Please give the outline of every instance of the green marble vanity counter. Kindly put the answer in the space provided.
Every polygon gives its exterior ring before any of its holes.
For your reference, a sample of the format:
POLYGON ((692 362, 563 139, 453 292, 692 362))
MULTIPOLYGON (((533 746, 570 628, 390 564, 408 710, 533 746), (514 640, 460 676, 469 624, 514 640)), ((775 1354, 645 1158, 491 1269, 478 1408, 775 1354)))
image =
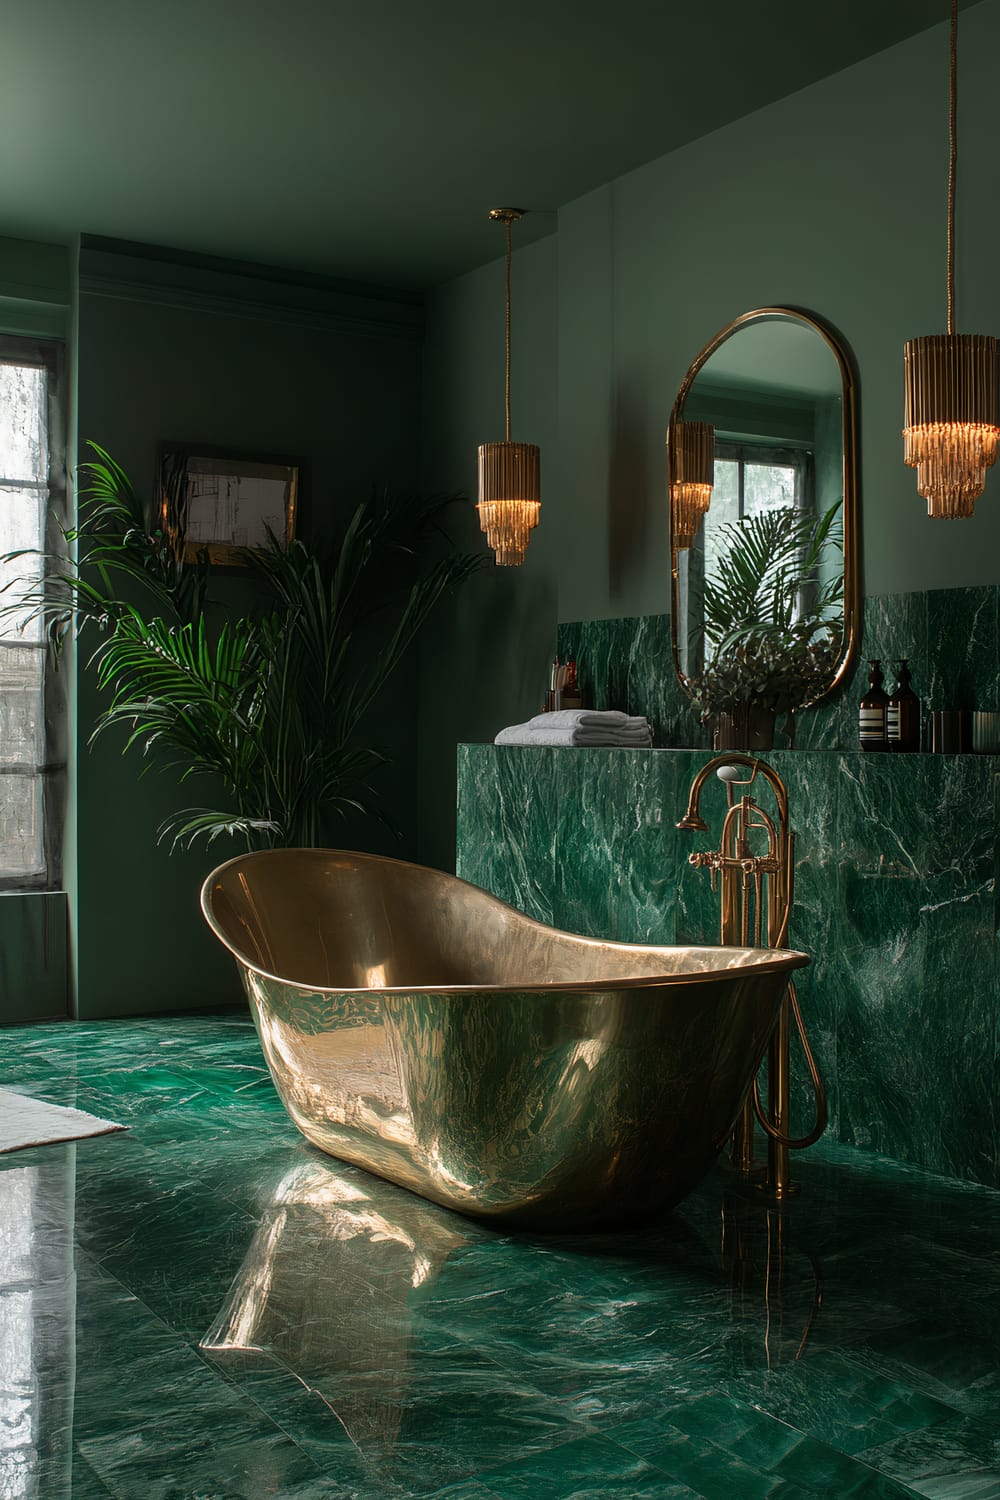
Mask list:
MULTIPOLYGON (((999 757, 891 755, 798 750, 773 752, 766 757, 786 782, 797 843, 792 943, 814 957, 799 990, 831 1099, 831 1132, 842 1140, 955 1176, 998 1186, 1000 1050, 996 946, 999 757)), ((705 874, 687 865, 688 852, 717 845, 725 803, 725 789, 713 779, 701 803, 709 834, 677 831, 691 779, 709 755, 705 750, 622 750, 469 746, 458 749, 457 873, 549 924, 624 941, 717 941, 719 916, 705 874)))

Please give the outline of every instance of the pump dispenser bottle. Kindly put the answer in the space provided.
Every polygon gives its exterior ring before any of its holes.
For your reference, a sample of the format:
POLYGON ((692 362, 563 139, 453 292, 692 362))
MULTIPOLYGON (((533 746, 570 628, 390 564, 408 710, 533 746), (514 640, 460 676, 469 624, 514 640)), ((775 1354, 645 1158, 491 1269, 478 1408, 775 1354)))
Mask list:
POLYGON ((897 664, 897 687, 888 700, 887 713, 887 736, 890 749, 895 752, 917 752, 920 746, 920 701, 912 688, 907 659, 901 659, 897 664))
POLYGON ((883 687, 883 676, 880 659, 869 660, 869 686, 859 705, 859 731, 860 749, 867 751, 883 751, 889 749, 888 732, 888 711, 889 699, 883 687))

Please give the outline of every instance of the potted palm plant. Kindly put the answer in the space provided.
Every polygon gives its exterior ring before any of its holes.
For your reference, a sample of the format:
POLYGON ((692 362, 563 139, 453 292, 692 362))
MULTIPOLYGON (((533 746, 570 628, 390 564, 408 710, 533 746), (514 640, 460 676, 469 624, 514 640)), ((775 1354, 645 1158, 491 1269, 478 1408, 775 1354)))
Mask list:
POLYGON ((819 518, 790 507, 768 511, 722 525, 717 533, 719 558, 715 572, 703 582, 705 661, 702 671, 689 679, 688 688, 704 722, 715 721, 716 748, 771 749, 776 715, 785 714, 789 744, 793 741, 794 713, 814 701, 829 687, 840 654, 843 632, 843 570, 833 570, 826 580, 820 574, 825 549, 842 545, 836 532, 840 501, 819 518))
POLYGON ((208 564, 184 564, 175 540, 154 528, 127 475, 103 449, 91 443, 95 458, 81 467, 80 521, 40 582, 28 587, 3 613, 43 619, 56 653, 70 633, 99 637, 90 661, 108 698, 91 738, 116 729, 124 734, 124 751, 139 750, 160 767, 179 771, 181 784, 200 775, 219 797, 218 806, 182 808, 163 825, 160 836, 184 845, 229 834, 252 846, 309 846, 325 841, 332 817, 351 808, 378 811, 372 774, 386 756, 363 739, 365 716, 442 595, 480 566, 483 558, 449 553, 427 568, 418 564, 418 538, 455 496, 415 500, 374 496, 355 510, 336 548, 315 552, 298 540, 248 550, 244 561, 257 586, 255 612, 234 619, 207 602, 208 564))

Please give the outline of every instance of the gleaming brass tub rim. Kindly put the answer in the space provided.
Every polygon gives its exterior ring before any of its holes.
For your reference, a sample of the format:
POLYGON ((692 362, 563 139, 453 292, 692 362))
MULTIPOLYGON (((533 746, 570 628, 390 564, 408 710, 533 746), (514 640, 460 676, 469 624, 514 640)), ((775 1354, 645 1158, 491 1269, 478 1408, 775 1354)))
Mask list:
POLYGON ((216 867, 203 881, 200 897, 201 910, 209 928, 242 968, 266 980, 316 995, 375 993, 387 996, 420 994, 458 996, 488 993, 551 994, 598 994, 602 992, 710 984, 723 974, 743 971, 749 975, 797 969, 811 963, 810 955, 796 950, 710 944, 639 944, 592 938, 540 922, 490 892, 449 873, 396 858, 350 850, 327 848, 287 848, 243 853, 216 867), (347 984, 312 983, 277 973, 255 961, 237 945, 215 914, 212 897, 227 877, 245 865, 282 860, 293 864, 331 860, 354 861, 364 868, 385 867, 467 891, 509 915, 516 924, 587 951, 619 956, 638 955, 709 956, 717 961, 709 968, 687 968, 636 975, 609 975, 593 979, 574 978, 543 980, 532 978, 463 983, 347 984))

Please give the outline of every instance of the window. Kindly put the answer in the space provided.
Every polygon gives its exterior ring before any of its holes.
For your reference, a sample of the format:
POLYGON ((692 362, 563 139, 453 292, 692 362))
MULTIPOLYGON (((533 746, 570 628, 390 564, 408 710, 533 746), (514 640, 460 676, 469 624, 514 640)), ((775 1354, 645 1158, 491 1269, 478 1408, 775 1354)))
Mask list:
MULTIPOLYGON (((0 889, 57 884, 55 805, 61 790, 61 739, 60 684, 51 680, 43 626, 39 620, 23 626, 16 613, 0 618, 0 889)), ((40 553, 49 545, 52 528, 66 507, 61 405, 62 346, 56 342, 0 337, 0 557, 16 551, 25 554, 0 565, 0 605, 16 605, 42 577, 45 565, 40 553)))

